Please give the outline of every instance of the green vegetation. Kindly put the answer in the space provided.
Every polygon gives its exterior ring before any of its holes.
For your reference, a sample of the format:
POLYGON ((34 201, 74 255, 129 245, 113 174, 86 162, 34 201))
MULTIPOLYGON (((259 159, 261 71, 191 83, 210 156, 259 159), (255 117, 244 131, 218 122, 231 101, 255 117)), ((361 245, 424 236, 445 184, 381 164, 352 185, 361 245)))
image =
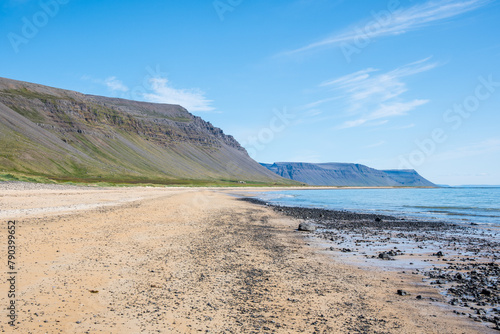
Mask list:
POLYGON ((2 91, 5 93, 22 96, 28 99, 38 99, 45 103, 49 101, 55 104, 57 99, 63 99, 52 95, 40 93, 30 90, 24 87, 21 88, 17 89, 9 89, 2 91))
POLYGON ((0 173, 0 181, 19 181, 24 182, 45 183, 57 183, 53 180, 50 180, 50 179, 46 177, 36 176, 29 176, 20 174, 8 173, 0 173))
POLYGON ((28 175, 17 173, 0 173, 0 182, 16 181, 21 182, 27 182, 49 184, 58 184, 84 186, 111 187, 128 187, 139 186, 162 187, 258 187, 287 186, 283 184, 259 182, 254 182, 250 181, 243 183, 239 181, 225 180, 201 180, 179 179, 172 180, 164 179, 149 180, 147 179, 120 178, 99 178, 55 177, 28 175))
POLYGON ((12 109, 21 115, 25 117, 33 122, 38 123, 40 123, 44 121, 44 119, 40 113, 33 109, 28 109, 20 107, 15 106, 11 106, 11 110, 12 109))
POLYGON ((52 183, 88 184, 114 186, 145 185, 170 186, 231 186, 235 187, 285 185, 298 185, 297 182, 280 178, 265 170, 249 157, 243 153, 236 142, 224 140, 222 132, 215 137, 212 125, 202 121, 191 124, 193 116, 179 106, 153 106, 147 103, 134 102, 96 97, 88 98, 82 95, 47 87, 34 86, 31 90, 31 84, 10 82, 7 89, 0 90, 0 102, 12 110, 5 110, 7 115, 18 114, 44 126, 27 126, 17 115, 6 122, 0 113, 0 133, 2 140, 0 151, 0 181, 22 181, 52 183), (160 119, 167 119, 185 124, 160 121, 160 119))
POLYGON ((174 121, 179 122, 188 122, 193 121, 189 118, 181 117, 171 117, 165 116, 164 118, 174 121))

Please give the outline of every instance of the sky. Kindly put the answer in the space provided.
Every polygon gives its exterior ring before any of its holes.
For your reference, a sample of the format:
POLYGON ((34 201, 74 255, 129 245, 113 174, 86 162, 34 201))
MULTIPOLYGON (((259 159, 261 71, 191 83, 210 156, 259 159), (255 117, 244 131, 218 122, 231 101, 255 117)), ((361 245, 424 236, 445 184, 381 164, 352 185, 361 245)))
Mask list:
POLYGON ((151 102, 179 104, 235 137, 256 161, 263 162, 353 162, 380 169, 411 168, 437 184, 500 184, 500 0, 494 0, 383 0, 288 0, 202 0, 194 1, 142 0, 3 0, 0 5, 0 76, 92 94, 151 102))

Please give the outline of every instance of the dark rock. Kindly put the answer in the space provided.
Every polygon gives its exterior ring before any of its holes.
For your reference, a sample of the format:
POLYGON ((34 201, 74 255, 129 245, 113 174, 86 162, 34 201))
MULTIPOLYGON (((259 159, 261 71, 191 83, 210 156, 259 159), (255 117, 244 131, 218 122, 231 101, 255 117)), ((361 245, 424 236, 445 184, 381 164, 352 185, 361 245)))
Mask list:
POLYGON ((402 296, 409 295, 409 293, 404 290, 400 289, 398 289, 397 292, 398 295, 402 296))
POLYGON ((393 260, 393 259, 387 252, 383 252, 378 255, 379 260, 380 259, 385 260, 393 260))
POLYGON ((313 232, 317 229, 316 228, 313 224, 307 222, 303 222, 299 224, 298 230, 301 231, 313 232))
POLYGON ((483 290, 479 293, 486 296, 491 296, 492 294, 492 292, 490 290, 486 289, 481 289, 483 290))
POLYGON ((395 256, 400 255, 395 251, 391 250, 385 253, 392 257, 395 256))

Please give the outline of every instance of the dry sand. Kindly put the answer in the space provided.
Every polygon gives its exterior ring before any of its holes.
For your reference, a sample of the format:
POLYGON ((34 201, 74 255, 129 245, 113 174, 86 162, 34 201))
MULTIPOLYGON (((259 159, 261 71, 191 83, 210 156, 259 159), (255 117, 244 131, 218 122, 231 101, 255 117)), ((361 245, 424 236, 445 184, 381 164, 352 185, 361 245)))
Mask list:
POLYGON ((303 233, 295 231, 298 222, 280 215, 267 208, 236 200, 221 189, 165 188, 84 188, 0 184, 0 256, 3 273, 7 272, 7 221, 15 219, 17 223, 16 328, 7 325, 8 285, 2 278, 0 301, 3 312, 0 323, 0 331, 19 333, 264 333, 482 333, 490 331, 487 327, 460 317, 434 303, 414 299, 417 294, 442 298, 436 290, 392 273, 362 269, 338 261, 323 252, 303 233), (396 295, 396 289, 404 289, 413 294, 408 296, 396 295))

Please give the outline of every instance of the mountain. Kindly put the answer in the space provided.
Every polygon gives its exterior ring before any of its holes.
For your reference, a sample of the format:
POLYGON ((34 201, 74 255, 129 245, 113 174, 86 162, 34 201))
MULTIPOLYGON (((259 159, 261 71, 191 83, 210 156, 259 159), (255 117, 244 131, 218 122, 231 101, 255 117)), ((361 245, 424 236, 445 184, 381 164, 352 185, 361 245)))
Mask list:
POLYGON ((133 183, 146 182, 167 184, 204 183, 217 183, 226 184, 234 182, 291 184, 289 180, 283 179, 255 162, 232 136, 224 134, 222 130, 192 114, 182 107, 177 105, 148 103, 96 96, 29 83, 0 78, 0 172, 45 177, 56 180, 93 182, 100 181, 133 183))
POLYGON ((436 185, 422 177, 414 170, 377 170, 360 164, 344 163, 310 163, 288 162, 280 162, 271 164, 260 163, 262 165, 280 176, 311 185, 328 186, 368 186, 372 187, 387 186, 433 187, 437 186, 436 185))
POLYGON ((401 170, 381 170, 390 176, 393 180, 397 182, 403 186, 424 186, 437 187, 437 185, 429 181, 418 174, 415 170, 411 169, 405 169, 401 170))

